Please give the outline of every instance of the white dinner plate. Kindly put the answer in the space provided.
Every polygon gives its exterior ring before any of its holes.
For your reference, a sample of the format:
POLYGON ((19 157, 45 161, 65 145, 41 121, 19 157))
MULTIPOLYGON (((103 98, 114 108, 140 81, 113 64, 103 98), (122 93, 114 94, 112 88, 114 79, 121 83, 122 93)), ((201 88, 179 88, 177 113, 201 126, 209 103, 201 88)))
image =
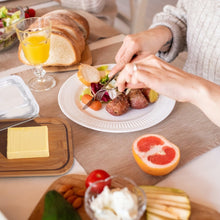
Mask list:
MULTIPOLYGON (((132 132, 142 130, 153 126, 157 124, 166 118, 172 111, 175 105, 175 100, 169 98, 164 96, 160 95, 158 100, 153 104, 149 104, 146 108, 142 109, 131 109, 123 115, 119 116, 114 116, 108 113, 105 109, 105 105, 103 105, 102 109, 98 111, 95 111, 89 108, 82 110, 82 108, 84 105, 80 100, 80 95, 85 87, 78 79, 76 74, 66 80, 60 89, 58 96, 58 102, 61 109, 64 114, 70 119, 76 123, 82 126, 95 130, 106 132, 117 133, 132 132)), ((107 64, 110 70, 114 64, 107 64)))

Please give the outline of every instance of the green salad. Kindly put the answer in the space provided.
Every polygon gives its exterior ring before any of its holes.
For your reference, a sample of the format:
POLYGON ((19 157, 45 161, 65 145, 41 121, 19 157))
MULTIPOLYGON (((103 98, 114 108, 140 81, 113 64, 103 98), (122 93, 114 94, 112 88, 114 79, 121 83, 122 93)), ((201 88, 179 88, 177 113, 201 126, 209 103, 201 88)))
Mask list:
POLYGON ((8 27, 15 23, 19 20, 21 15, 21 11, 20 10, 15 8, 16 9, 8 9, 4 6, 3 5, 0 9, 0 32, 4 33, 5 27, 8 27))
POLYGON ((9 48, 10 47, 17 41, 17 38, 14 27, 14 24, 21 19, 24 15, 23 10, 18 8, 6 8, 5 6, 1 6, 3 7, 0 7, 0 51, 2 51, 9 48))

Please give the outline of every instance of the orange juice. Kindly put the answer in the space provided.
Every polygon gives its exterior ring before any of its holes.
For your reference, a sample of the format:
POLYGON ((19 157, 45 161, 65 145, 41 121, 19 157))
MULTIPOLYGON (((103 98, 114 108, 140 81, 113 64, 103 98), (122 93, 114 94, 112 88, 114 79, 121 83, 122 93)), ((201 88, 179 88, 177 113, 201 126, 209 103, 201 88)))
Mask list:
POLYGON ((29 63, 33 65, 38 65, 43 63, 46 62, 49 56, 50 42, 49 38, 46 37, 42 35, 33 35, 26 37, 22 42, 22 48, 25 56, 29 63))

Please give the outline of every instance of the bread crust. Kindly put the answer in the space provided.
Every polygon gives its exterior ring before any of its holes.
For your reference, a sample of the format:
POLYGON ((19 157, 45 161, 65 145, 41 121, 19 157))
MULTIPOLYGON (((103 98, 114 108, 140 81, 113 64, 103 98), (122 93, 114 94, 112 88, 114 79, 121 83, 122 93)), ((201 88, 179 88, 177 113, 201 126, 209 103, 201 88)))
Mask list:
POLYGON ((60 10, 56 10, 48 13, 46 13, 50 15, 55 14, 64 14, 68 16, 68 17, 72 19, 71 20, 75 22, 78 27, 83 34, 85 40, 87 40, 90 32, 89 25, 88 21, 81 15, 76 12, 64 9, 58 9, 60 10))
POLYGON ((64 31, 65 33, 69 33, 70 35, 74 37, 80 46, 79 48, 82 54, 83 50, 84 52, 85 46, 85 40, 82 33, 79 28, 73 20, 69 19, 70 18, 66 15, 62 14, 56 14, 50 13, 52 14, 46 14, 42 17, 44 17, 48 18, 51 22, 52 26, 52 30, 55 28, 59 28, 59 29, 64 31))

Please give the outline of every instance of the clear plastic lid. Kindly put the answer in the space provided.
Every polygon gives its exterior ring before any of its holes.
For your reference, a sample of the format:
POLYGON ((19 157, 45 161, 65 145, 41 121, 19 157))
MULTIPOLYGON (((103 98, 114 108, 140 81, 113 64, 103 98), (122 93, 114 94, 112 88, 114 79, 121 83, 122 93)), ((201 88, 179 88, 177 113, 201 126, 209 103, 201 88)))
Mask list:
MULTIPOLYGON (((13 75, 14 76, 3 77, 5 78, 0 78, 0 120, 1 124, 10 119, 15 119, 20 121, 24 121, 37 117, 39 113, 39 106, 27 85, 24 82, 21 77, 13 75)), ((1 130, 1 125, 0 128, 1 130)))

